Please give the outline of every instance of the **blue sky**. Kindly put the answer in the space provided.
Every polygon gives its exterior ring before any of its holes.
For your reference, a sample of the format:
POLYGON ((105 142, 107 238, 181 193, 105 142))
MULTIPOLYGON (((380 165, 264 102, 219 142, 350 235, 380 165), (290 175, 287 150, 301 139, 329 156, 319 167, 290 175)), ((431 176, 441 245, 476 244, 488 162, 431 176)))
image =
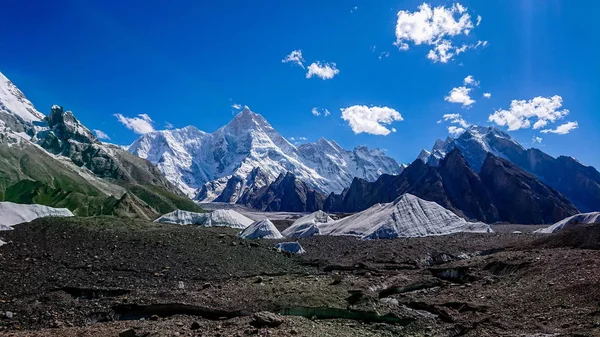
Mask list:
MULTIPOLYGON (((147 113, 156 129, 164 129, 167 122, 179 128, 190 124, 210 133, 232 119, 232 103, 246 105, 264 116, 284 137, 305 137, 311 141, 323 136, 349 148, 359 145, 381 148, 400 161, 410 163, 422 148, 430 148, 436 138, 446 138, 452 119, 438 123, 444 114, 459 114, 466 124, 492 125, 488 117, 498 111, 496 121, 522 116, 511 135, 527 147, 535 146, 552 155, 570 154, 584 163, 600 167, 600 47, 595 18, 600 6, 597 2, 585 2, 585 9, 568 1, 549 0, 459 1, 460 7, 449 1, 427 1, 431 8, 443 6, 441 13, 451 13, 456 21, 468 13, 472 28, 441 25, 433 36, 423 36, 409 30, 399 42, 395 32, 401 10, 411 19, 423 1, 223 1, 215 2, 150 0, 142 2, 61 0, 35 3, 16 0, 4 0, 0 17, 1 36, 0 71, 18 85, 41 112, 47 113, 53 103, 73 111, 86 126, 106 132, 114 143, 129 144, 138 136, 119 122, 114 114, 132 117, 147 113), (347 108, 359 131, 369 130, 373 116, 402 116, 402 120, 382 127, 397 130, 386 135, 355 133, 340 111, 347 108), (428 51, 442 46, 446 40, 455 48, 467 46, 466 50, 444 62, 428 59, 428 51), (340 70, 332 78, 306 77, 309 66, 317 61, 340 70), (566 134, 540 133, 575 121, 579 127, 566 134), (304 69, 295 63, 281 61, 294 50, 302 50, 304 69), (468 99, 459 94, 456 99, 468 105, 446 101, 452 88, 467 88, 468 99), (310 112, 315 106, 330 111, 330 116, 315 116, 310 112), (464 85, 466 76, 471 75, 480 85, 464 85), (533 129, 542 114, 545 126, 533 129), (525 100, 511 109, 511 100, 525 100), (534 137, 542 138, 541 144, 533 144, 534 137), (407 43, 408 51, 398 48, 407 43)), ((426 20, 411 27, 432 23, 426 20)))

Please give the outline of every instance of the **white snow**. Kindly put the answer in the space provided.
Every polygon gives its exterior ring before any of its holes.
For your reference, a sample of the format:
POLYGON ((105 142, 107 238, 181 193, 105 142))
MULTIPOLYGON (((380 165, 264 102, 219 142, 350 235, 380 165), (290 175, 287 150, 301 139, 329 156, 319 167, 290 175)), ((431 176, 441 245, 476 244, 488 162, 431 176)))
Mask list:
POLYGON ((298 219, 289 227, 285 229, 282 233, 285 237, 292 238, 303 238, 321 234, 319 229, 318 224, 322 223, 326 223, 334 221, 328 214, 322 211, 317 211, 313 213, 305 216, 298 219))
MULTIPOLYGON (((333 192, 339 193, 350 184, 354 176, 374 181, 381 173, 398 174, 403 170, 396 161, 378 150, 371 150, 365 147, 358 147, 353 151, 344 150, 338 144, 322 139, 315 143, 304 144, 297 148, 283 137, 260 115, 245 108, 228 124, 211 133, 203 132, 192 126, 180 129, 157 131, 143 135, 128 148, 130 152, 155 164, 169 180, 185 192, 188 196, 193 197, 206 185, 207 193, 203 201, 211 201, 220 195, 226 185, 228 179, 234 176, 244 181, 256 166, 266 175, 267 183, 274 181, 281 173, 291 172, 298 178, 316 189, 326 193, 333 192)), ((243 185, 234 200, 250 186, 243 185)))
POLYGON ((279 243, 274 247, 280 252, 285 252, 297 254, 301 254, 306 253, 306 252, 298 242, 282 242, 284 243, 279 243))
POLYGON ((6 244, 7 243, 1 240, 0 241, 0 246, 2 246, 6 244))
POLYGON ((157 222, 184 225, 199 225, 207 227, 229 227, 233 228, 244 229, 252 224, 254 222, 245 216, 233 210, 216 210, 209 213, 198 213, 180 210, 175 210, 175 211, 165 214, 154 221, 157 222))
POLYGON ((366 239, 384 239, 400 237, 417 237, 439 235, 445 235, 460 232, 469 232, 488 233, 493 232, 489 225, 482 223, 470 223, 434 202, 426 201, 410 194, 404 194, 393 202, 385 204, 377 204, 366 210, 340 220, 331 222, 318 224, 321 235, 344 235, 355 236, 366 239))
POLYGON ((33 105, 13 83, 0 72, 0 110, 18 117, 25 122, 29 123, 42 121, 44 119, 44 115, 35 109, 33 105))
POLYGON ((168 223, 172 224, 185 225, 201 225, 205 223, 207 218, 207 213, 199 213, 181 210, 178 209, 169 213, 165 214, 153 221, 155 222, 168 223))
POLYGON ((67 208, 56 208, 35 204, 18 204, 10 202, 0 202, 0 230, 11 230, 14 225, 26 222, 29 222, 37 218, 49 216, 70 217, 74 215, 67 208))
POLYGON ((267 219, 256 221, 249 226, 237 235, 240 237, 247 239, 282 239, 283 236, 271 221, 267 219))
POLYGON ((592 224, 596 223, 600 224, 600 212, 592 212, 588 213, 583 213, 572 216, 564 219, 558 222, 551 226, 534 231, 534 233, 550 234, 555 233, 561 230, 580 224, 592 224))

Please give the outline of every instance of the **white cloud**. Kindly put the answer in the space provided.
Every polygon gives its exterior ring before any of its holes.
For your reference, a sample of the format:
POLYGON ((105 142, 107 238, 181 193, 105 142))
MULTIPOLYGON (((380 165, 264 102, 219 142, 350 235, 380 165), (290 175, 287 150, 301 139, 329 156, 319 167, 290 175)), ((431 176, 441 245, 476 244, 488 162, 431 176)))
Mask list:
POLYGON ((558 134, 562 135, 570 133, 573 130, 577 129, 579 125, 578 126, 578 122, 568 122, 566 123, 561 125, 554 129, 547 129, 540 131, 543 133, 551 133, 558 134))
POLYGON ((471 89, 463 86, 461 87, 454 88, 450 91, 448 96, 444 97, 445 100, 452 103, 457 103, 462 104, 463 107, 468 107, 474 103, 475 103, 475 100, 471 99, 470 94, 471 89))
POLYGON ((453 135, 451 136, 457 137, 464 133, 466 129, 455 126, 449 126, 448 129, 449 134, 453 135))
POLYGON ((358 6, 354 6, 350 11, 350 13, 351 13, 355 12, 358 8, 358 6))
POLYGON ((472 75, 468 75, 464 80, 464 85, 479 86, 479 81, 476 81, 474 77, 472 75))
POLYGON ((543 140, 543 138, 538 136, 534 136, 532 140, 532 144, 541 144, 543 140))
POLYGON ((136 117, 126 117, 121 114, 117 114, 113 115, 124 125, 129 129, 133 130, 136 134, 143 134, 154 131, 153 122, 151 118, 146 114, 140 114, 136 117))
POLYGON ((174 125, 173 124, 169 122, 165 122, 165 128, 168 129, 173 129, 174 127, 174 125))
POLYGON ((534 129, 539 129, 564 118, 569 113, 568 109, 559 110, 562 106, 562 97, 556 95, 548 98, 539 96, 527 101, 525 100, 512 100, 509 110, 498 110, 489 116, 488 120, 500 126, 508 126, 508 130, 512 131, 531 127, 531 119, 536 119, 535 123, 533 126, 534 129))
POLYGON ((292 62, 300 66, 304 69, 305 68, 303 63, 304 61, 303 55, 301 50, 293 50, 290 54, 285 57, 282 61, 284 63, 292 62))
POLYGON ((305 137, 298 137, 298 140, 302 141, 306 141, 308 139, 305 137))
POLYGON ((322 64, 319 62, 314 62, 308 67, 308 71, 305 78, 310 78, 314 76, 319 77, 324 80, 331 79, 340 72, 336 67, 336 63, 326 63, 322 64))
POLYGON ((386 51, 385 51, 381 53, 378 58, 381 60, 381 59, 389 57, 390 53, 386 51))
POLYGON ((455 113, 453 114, 446 114, 442 117, 444 121, 448 121, 453 124, 459 124, 462 128, 467 128, 471 125, 470 124, 464 120, 461 114, 455 113))
POLYGON ((488 99, 491 98, 491 93, 487 92, 483 94, 483 97, 488 98, 488 99))
POLYGON ((101 130, 95 129, 97 130, 93 130, 97 138, 101 140, 106 139, 104 140, 109 140, 111 139, 106 133, 101 130))
POLYGON ((402 121, 403 119, 399 112, 389 107, 369 107, 362 105, 355 105, 350 107, 341 109, 342 113, 342 119, 348 122, 355 134, 366 133, 377 135, 387 135, 391 132, 395 132, 395 129, 389 130, 384 124, 390 124, 396 121, 402 121))
MULTIPOLYGON (((453 46, 451 39, 456 36, 461 35, 467 36, 474 27, 470 14, 467 12, 467 8, 458 3, 448 7, 440 6, 433 8, 428 3, 424 3, 418 7, 418 11, 412 12, 402 10, 397 13, 397 22, 395 30, 396 40, 395 44, 401 50, 407 50, 410 48, 409 43, 416 45, 426 44, 433 47, 426 56, 435 62, 439 62, 446 63, 455 56, 469 49, 478 47, 481 44, 473 45, 466 45, 464 44, 460 47, 453 46)), ((481 17, 477 16, 477 26, 481 21, 481 17)))
POLYGON ((311 113, 315 116, 321 116, 321 115, 325 116, 325 117, 330 115, 330 111, 327 109, 323 109, 315 107, 311 109, 311 113))
POLYGON ((231 105, 232 108, 236 110, 240 110, 244 107, 240 104, 235 103, 231 105))

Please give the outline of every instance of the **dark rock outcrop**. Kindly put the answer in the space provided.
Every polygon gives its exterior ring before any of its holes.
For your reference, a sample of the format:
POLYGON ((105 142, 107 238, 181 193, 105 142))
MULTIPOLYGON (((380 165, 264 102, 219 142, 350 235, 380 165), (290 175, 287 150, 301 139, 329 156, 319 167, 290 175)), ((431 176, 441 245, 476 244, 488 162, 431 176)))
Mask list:
POLYGON ((296 178, 293 174, 288 172, 279 176, 273 183, 260 189, 254 193, 246 193, 238 203, 246 205, 256 209, 268 211, 310 212, 323 209, 323 205, 326 198, 323 194, 310 187, 305 183, 296 178))
POLYGON ((482 174, 474 172, 459 150, 455 148, 435 166, 428 165, 418 159, 405 169, 403 173, 397 176, 383 175, 376 181, 371 183, 360 179, 355 179, 345 195, 330 195, 325 202, 325 211, 336 212, 354 212, 361 211, 377 203, 389 203, 406 192, 426 200, 433 201, 462 217, 491 223, 503 221, 526 224, 552 223, 577 213, 577 208, 558 192, 540 181, 535 177, 506 160, 489 154, 482 168, 482 174))

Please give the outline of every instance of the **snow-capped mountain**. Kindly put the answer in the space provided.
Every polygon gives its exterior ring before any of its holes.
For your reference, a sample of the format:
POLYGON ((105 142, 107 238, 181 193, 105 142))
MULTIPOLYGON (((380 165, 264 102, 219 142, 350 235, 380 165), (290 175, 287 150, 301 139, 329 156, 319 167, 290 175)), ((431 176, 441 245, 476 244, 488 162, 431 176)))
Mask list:
POLYGON ((463 134, 456 138, 449 137, 445 140, 438 139, 430 152, 425 150, 422 151, 418 158, 431 165, 436 165, 450 152, 455 148, 459 149, 473 170, 479 171, 489 152, 499 157, 506 158, 506 156, 503 152, 511 148, 515 150, 524 150, 523 146, 521 145, 508 134, 494 127, 483 127, 474 125, 467 129, 463 134))
POLYGON ((18 88, 0 72, 0 163, 0 200, 22 203, 35 203, 51 206, 65 207, 77 215, 116 215, 152 218, 161 213, 178 208, 201 209, 188 199, 160 173, 154 165, 131 154, 116 146, 102 143, 70 112, 57 105, 52 106, 48 117, 39 112, 18 88))
POLYGON ((562 156, 555 158, 536 148, 527 149, 520 144, 507 133, 494 127, 472 126, 456 139, 449 138, 445 141, 437 140, 429 156, 421 154, 418 158, 432 166, 437 166, 442 158, 446 157, 453 149, 458 148, 472 169, 479 173, 488 153, 492 153, 494 156, 506 159, 515 164, 522 169, 536 176, 539 180, 562 193, 574 203, 579 210, 588 212, 600 210, 600 173, 593 167, 583 165, 572 157, 562 156))
POLYGON ((190 196, 202 201, 217 200, 235 203, 247 188, 259 189, 274 181, 280 174, 290 172, 304 182, 323 193, 340 192, 349 185, 354 177, 359 177, 369 180, 373 180, 383 173, 392 174, 399 174, 403 168, 394 160, 379 150, 371 150, 365 147, 358 147, 352 151, 345 150, 334 142, 321 139, 317 142, 296 147, 279 134, 262 116, 251 111, 247 107, 235 116, 231 122, 212 133, 203 132, 192 126, 180 129, 157 131, 145 134, 135 141, 128 149, 131 153, 155 163, 168 179, 190 196))

